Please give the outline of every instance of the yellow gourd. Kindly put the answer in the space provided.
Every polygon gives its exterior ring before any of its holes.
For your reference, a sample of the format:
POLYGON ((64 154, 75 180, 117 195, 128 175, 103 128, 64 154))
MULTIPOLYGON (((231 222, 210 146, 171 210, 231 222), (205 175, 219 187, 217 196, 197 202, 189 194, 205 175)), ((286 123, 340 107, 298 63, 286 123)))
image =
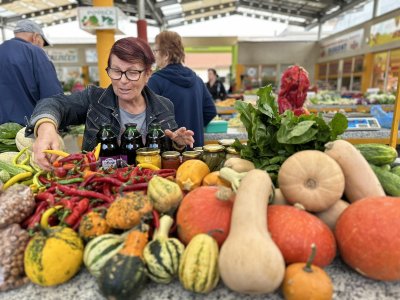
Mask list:
POLYGON ((202 185, 205 186, 222 186, 229 187, 230 189, 231 185, 230 182, 220 177, 220 173, 219 171, 215 171, 208 174, 203 178, 202 185))
POLYGON ((325 271, 319 267, 311 264, 315 256, 316 250, 315 244, 312 244, 312 251, 307 263, 296 263, 289 265, 286 269, 286 271, 282 286, 283 295, 286 300, 301 300, 305 299, 310 300, 328 300, 332 299, 333 289, 332 281, 325 271))
POLYGON ((67 227, 54 226, 37 233, 29 242, 25 251, 24 256, 25 273, 32 282, 42 286, 52 286, 64 283, 74 276, 79 270, 83 260, 83 253, 84 247, 82 241, 76 232, 72 229, 67 227))
POLYGON ((195 159, 191 159, 186 161, 180 165, 177 171, 176 176, 176 182, 178 183, 182 190, 186 191, 190 191, 201 185, 203 179, 206 175, 210 173, 210 170, 207 164, 200 160, 195 159))
POLYGON ((220 274, 226 286, 235 291, 240 293, 251 294, 260 294, 272 292, 279 287, 284 277, 285 263, 282 255, 279 249, 271 238, 267 228, 266 212, 268 200, 272 193, 273 188, 271 179, 265 171, 259 170, 250 170, 242 180, 238 189, 233 208, 229 235, 221 247, 219 258, 219 268, 220 274))

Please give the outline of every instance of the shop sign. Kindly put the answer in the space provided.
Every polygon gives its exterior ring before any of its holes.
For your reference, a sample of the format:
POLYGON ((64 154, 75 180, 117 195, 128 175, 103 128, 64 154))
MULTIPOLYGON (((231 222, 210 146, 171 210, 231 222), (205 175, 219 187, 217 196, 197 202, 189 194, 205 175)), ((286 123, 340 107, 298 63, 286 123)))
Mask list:
POLYGON ((327 57, 336 55, 342 53, 354 51, 361 49, 362 39, 363 41, 364 29, 359 29, 359 30, 346 34, 340 36, 336 38, 328 40, 322 43, 321 46, 320 57, 327 57))
POLYGON ((97 50, 95 49, 85 49, 85 55, 87 64, 88 63, 97 63, 98 61, 97 54, 97 50))
POLYGON ((371 47, 388 43, 396 41, 400 41, 400 16, 378 23, 371 26, 369 44, 371 47))
POLYGON ((78 61, 78 53, 77 49, 71 49, 46 49, 46 51, 48 55, 53 63, 77 63, 78 61))
POLYGON ((125 23, 127 19, 126 15, 122 11, 122 10, 116 7, 78 7, 78 15, 79 25, 81 29, 86 31, 90 33, 94 33, 98 30, 115 30, 119 34, 124 34, 121 27, 125 27, 125 23))

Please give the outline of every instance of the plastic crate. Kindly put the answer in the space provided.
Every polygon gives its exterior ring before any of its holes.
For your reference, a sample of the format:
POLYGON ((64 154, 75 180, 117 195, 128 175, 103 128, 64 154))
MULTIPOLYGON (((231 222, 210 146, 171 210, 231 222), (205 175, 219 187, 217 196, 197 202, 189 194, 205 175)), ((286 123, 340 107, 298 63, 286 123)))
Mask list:
POLYGON ((226 133, 228 128, 228 122, 223 120, 219 120, 217 121, 212 121, 206 126, 205 131, 207 133, 226 133))

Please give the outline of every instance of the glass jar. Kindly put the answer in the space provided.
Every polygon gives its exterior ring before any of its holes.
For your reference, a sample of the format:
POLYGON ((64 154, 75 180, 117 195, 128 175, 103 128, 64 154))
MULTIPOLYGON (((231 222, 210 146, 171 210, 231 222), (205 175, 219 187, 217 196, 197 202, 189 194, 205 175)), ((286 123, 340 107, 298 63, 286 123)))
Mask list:
POLYGON ((159 168, 161 168, 161 162, 160 149, 146 148, 141 148, 137 150, 136 155, 136 164, 144 163, 148 163, 153 165, 159 168))
POLYGON ((226 151, 226 160, 233 157, 240 158, 240 156, 239 152, 237 152, 235 148, 231 147, 227 147, 225 151, 226 151))
POLYGON ((230 147, 235 141, 234 139, 220 139, 222 140, 218 140, 218 144, 219 144, 225 147, 226 148, 230 147))
POLYGON ((210 145, 205 145, 203 148, 202 160, 207 164, 211 172, 220 170, 222 167, 225 161, 226 155, 224 146, 217 144, 208 144, 210 145))
POLYGON ((196 151, 186 151, 182 153, 182 162, 192 159, 200 159, 201 153, 202 152, 196 151))
POLYGON ((178 169, 181 163, 180 153, 176 151, 165 151, 167 152, 163 152, 161 156, 162 158, 162 168, 165 169, 178 169))

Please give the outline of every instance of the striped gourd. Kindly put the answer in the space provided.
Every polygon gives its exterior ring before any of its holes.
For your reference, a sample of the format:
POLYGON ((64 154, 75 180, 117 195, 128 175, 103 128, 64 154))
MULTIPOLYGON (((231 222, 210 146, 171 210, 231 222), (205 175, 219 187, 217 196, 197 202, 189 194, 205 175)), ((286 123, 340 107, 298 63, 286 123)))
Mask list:
POLYGON ((93 276, 98 277, 100 276, 100 271, 107 261, 111 258, 123 247, 124 237, 119 235, 113 234, 104 234, 93 239, 87 244, 84 251, 84 255, 83 259, 84 263, 88 270, 93 276))
POLYGON ((173 223, 173 219, 167 215, 163 215, 160 220, 160 225, 153 235, 153 240, 145 246, 143 255, 148 271, 148 275, 154 282, 167 284, 171 282, 178 272, 179 264, 181 256, 184 250, 184 246, 177 238, 169 238, 168 235, 170 229, 173 223))
POLYGON ((198 234, 192 238, 192 239, 187 246, 182 256, 179 268, 179 280, 184 288, 190 291, 198 293, 209 293, 215 288, 219 281, 218 258, 219 251, 217 242, 210 236, 206 234, 198 234))

